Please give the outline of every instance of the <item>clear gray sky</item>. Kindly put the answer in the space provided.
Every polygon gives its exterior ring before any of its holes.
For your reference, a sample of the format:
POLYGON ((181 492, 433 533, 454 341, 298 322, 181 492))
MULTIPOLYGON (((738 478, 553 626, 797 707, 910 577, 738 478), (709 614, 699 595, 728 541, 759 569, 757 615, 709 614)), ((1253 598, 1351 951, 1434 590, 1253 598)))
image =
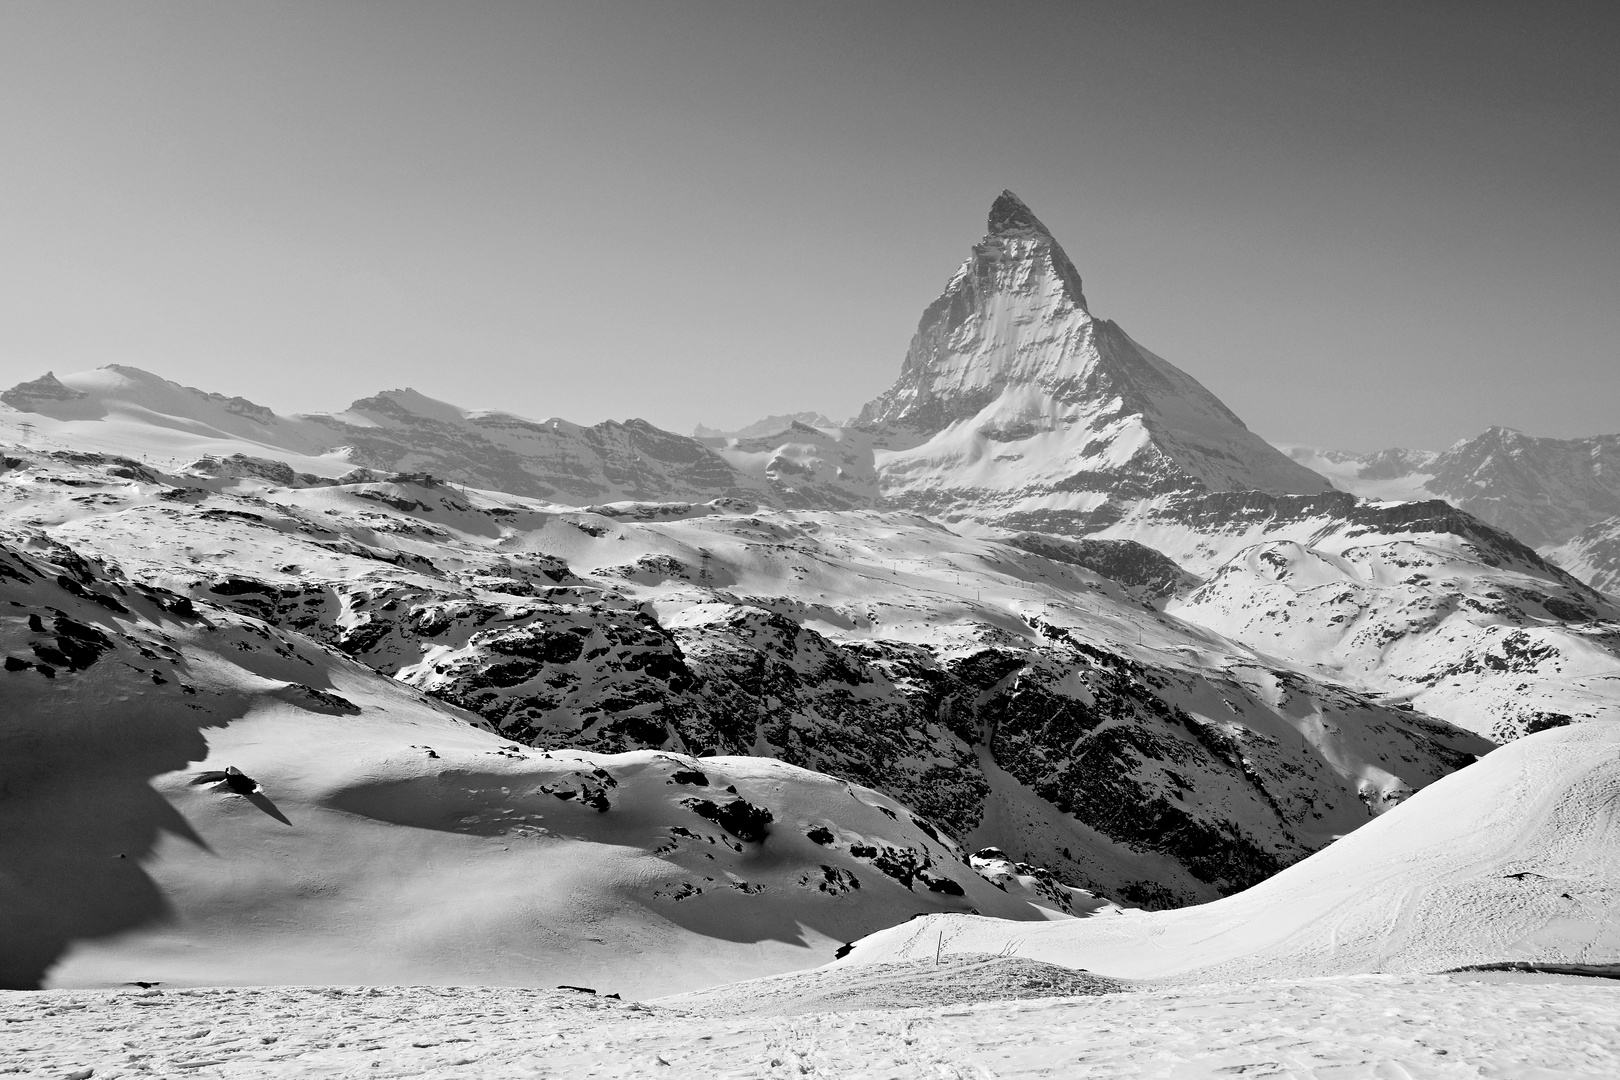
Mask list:
POLYGON ((0 383, 119 361, 292 412, 332 409, 377 390, 405 385, 460 404, 586 422, 637 415, 678 431, 809 408, 844 418, 893 380, 918 317, 980 235, 991 198, 1008 186, 1033 205, 1079 265, 1093 309, 1204 382, 1262 435, 1357 449, 1442 446, 1494 423, 1559 437, 1620 429, 1620 5, 1565 2, 987 3, 658 2, 502 3, 6 2, 0 9, 0 383))

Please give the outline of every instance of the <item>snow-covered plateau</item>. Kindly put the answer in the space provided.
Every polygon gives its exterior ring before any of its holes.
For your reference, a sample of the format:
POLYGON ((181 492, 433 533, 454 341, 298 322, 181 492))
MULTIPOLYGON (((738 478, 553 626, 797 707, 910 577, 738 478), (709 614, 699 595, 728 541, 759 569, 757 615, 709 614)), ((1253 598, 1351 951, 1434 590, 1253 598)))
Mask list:
POLYGON ((1194 379, 1089 310, 1076 267, 1030 209, 1008 191, 993 203, 987 233, 921 320, 897 382, 845 424, 808 412, 685 437, 645 423, 535 421, 389 389, 336 412, 292 416, 125 366, 39 377, 0 393, 0 980, 0 1070, 52 1076, 475 1075, 1524 1077, 1620 1074, 1620 943, 1620 553, 1612 438, 1540 441, 1500 429, 1447 451, 1352 455, 1272 448, 1194 379))

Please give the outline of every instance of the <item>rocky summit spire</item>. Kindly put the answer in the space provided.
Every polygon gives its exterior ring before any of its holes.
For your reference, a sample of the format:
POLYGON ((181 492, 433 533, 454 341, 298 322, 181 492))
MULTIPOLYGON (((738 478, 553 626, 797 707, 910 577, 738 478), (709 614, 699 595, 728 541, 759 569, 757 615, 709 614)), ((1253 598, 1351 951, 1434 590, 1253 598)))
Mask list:
POLYGON ((1037 260, 1049 268, 1050 272, 1062 281, 1070 299, 1081 308, 1086 307, 1080 275, 1052 234, 1025 202, 1010 190, 1004 190, 993 202, 987 221, 987 234, 979 248, 1001 260, 1037 260))
POLYGON ((1080 528, 1104 519, 1126 502, 1172 492, 1254 490, 1276 493, 1316 493, 1330 488, 1326 481, 1268 445, 1196 380, 1135 343, 1118 325, 1092 316, 1082 291, 1080 275, 1053 235, 1017 195, 1004 190, 990 208, 988 231, 921 319, 895 384, 865 407, 855 422, 893 451, 880 467, 884 499, 928 513, 992 518, 1022 527, 1080 528))
POLYGON ((1010 190, 1004 190, 994 201, 989 213, 987 231, 992 236, 1013 232, 1037 232, 1050 238, 1051 233, 1020 198, 1010 190))

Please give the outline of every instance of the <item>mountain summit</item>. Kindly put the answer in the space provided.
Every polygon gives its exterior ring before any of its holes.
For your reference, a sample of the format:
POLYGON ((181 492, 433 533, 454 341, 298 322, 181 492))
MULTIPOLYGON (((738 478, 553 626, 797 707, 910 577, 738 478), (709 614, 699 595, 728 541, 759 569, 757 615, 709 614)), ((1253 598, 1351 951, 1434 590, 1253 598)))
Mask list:
POLYGON ((1056 524, 1047 512, 1059 508, 1087 521, 1108 502, 1176 492, 1258 490, 1274 494, 1318 493, 1331 488, 1325 480, 1268 445, 1196 380, 1134 342, 1117 324, 1091 314, 1075 266, 1031 208, 1009 190, 992 203, 987 233, 922 317, 895 385, 863 408, 857 425, 878 432, 888 449, 880 462, 886 499, 927 512, 1015 521, 1038 505, 1048 528, 1056 524))
POLYGON ((1037 232, 1050 238, 1051 233, 1023 200, 1010 190, 1004 190, 992 204, 987 223, 987 234, 992 235, 1008 232, 1037 232))

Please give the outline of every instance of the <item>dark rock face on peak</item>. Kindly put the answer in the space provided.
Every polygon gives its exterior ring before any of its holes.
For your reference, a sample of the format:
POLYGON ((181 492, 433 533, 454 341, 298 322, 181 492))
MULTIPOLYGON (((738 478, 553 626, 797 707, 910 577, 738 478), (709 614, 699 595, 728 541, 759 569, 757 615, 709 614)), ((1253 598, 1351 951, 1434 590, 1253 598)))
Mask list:
POLYGON ((993 203, 988 218, 987 233, 992 236, 1007 232, 1022 231, 1034 231, 1050 237, 1050 232, 1027 205, 1011 190, 1004 190, 993 203))

